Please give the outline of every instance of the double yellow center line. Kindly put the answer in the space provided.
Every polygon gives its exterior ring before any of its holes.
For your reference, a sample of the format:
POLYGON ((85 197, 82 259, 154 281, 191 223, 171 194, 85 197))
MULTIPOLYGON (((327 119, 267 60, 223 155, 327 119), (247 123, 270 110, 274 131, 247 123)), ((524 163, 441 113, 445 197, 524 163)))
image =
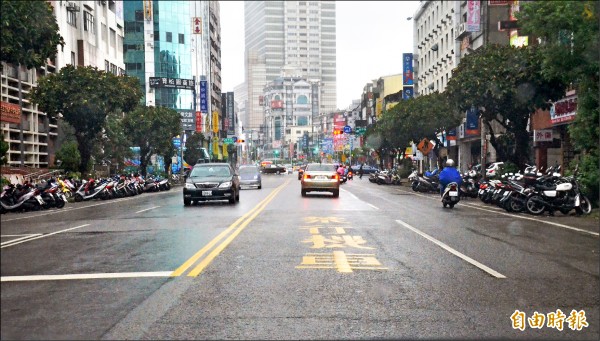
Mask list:
POLYGON ((189 272, 187 276, 191 277, 195 277, 199 275, 231 242, 259 213, 263 211, 266 206, 291 180, 288 179, 286 182, 278 187, 272 192, 256 206, 238 219, 224 231, 217 236, 190 258, 171 274, 171 277, 181 276, 184 272, 192 266, 206 253, 210 250, 213 249, 208 255, 198 263, 198 265, 189 272), (220 243, 214 250, 213 247, 218 243, 226 236, 228 237, 220 243))

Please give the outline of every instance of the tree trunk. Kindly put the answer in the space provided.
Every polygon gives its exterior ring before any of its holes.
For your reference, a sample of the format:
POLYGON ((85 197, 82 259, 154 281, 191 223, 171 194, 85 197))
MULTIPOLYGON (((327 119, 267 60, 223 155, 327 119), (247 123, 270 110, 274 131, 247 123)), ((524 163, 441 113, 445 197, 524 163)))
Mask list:
POLYGON ((80 155, 81 159, 79 167, 79 172, 81 173, 81 177, 83 178, 87 177, 88 167, 89 160, 91 159, 91 141, 84 135, 76 134, 77 144, 78 142, 78 148, 80 155))
POLYGON ((517 129, 515 132, 515 148, 514 163, 518 166, 520 170, 525 168, 525 164, 529 161, 530 143, 530 138, 528 132, 524 129, 517 129))
POLYGON ((146 169, 150 156, 150 150, 147 148, 140 148, 140 172, 144 178, 146 177, 147 173, 147 169, 146 169))

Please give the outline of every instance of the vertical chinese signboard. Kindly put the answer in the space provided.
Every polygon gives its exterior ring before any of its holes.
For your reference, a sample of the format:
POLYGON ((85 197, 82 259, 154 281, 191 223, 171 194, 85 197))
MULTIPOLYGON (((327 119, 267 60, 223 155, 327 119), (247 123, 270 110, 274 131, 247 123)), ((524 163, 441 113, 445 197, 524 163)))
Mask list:
POLYGON ((227 104, 226 111, 228 123, 227 132, 228 135, 235 135, 235 128, 234 97, 234 93, 232 92, 227 92, 227 104))
POLYGON ((414 85, 413 74, 413 54, 411 53, 403 53, 403 85, 406 86, 412 86, 414 85))
POLYGON ((207 81, 205 80, 201 80, 200 83, 200 111, 203 113, 207 113, 208 111, 207 87, 207 81))
POLYGON ((201 132, 203 131, 202 126, 202 114, 200 111, 196 111, 195 115, 196 131, 197 132, 201 132))
POLYGON ((192 17, 192 33, 195 34, 202 34, 202 18, 200 17, 192 17))
POLYGON ((413 72, 413 53, 403 53, 403 88, 402 92, 404 100, 408 99, 413 98, 413 87, 414 83, 413 72))
POLYGON ((213 111, 212 116, 212 132, 216 134, 217 133, 219 132, 219 114, 217 111, 213 111))

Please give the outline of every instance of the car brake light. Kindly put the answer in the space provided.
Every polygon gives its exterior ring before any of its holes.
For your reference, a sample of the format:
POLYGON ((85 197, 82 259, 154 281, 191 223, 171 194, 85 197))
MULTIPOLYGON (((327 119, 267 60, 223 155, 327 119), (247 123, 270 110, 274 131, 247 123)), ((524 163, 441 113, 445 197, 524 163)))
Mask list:
POLYGON ((310 175, 309 174, 305 174, 304 177, 304 179, 310 179, 310 175))
POLYGON ((340 175, 336 174, 332 176, 332 180, 333 179, 339 180, 339 176, 340 175))

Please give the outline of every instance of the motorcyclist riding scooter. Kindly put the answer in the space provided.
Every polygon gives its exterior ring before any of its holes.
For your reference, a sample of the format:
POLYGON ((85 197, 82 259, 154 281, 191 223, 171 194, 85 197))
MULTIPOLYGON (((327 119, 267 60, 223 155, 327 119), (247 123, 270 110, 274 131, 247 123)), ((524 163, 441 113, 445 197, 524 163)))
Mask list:
POLYGON ((445 168, 439 173, 440 193, 442 202, 444 207, 449 206, 452 208, 460 200, 459 189, 462 182, 462 178, 460 174, 456 168, 453 160, 451 159, 446 160, 445 168))

